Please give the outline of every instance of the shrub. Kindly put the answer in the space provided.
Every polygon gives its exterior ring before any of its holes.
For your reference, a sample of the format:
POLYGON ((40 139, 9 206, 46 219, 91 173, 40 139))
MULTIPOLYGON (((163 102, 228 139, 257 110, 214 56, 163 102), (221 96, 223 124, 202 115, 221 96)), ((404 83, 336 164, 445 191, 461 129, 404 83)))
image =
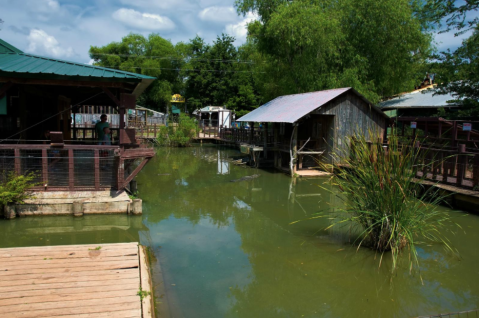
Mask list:
MULTIPOLYGON (((329 228, 342 224, 356 227, 358 235, 356 242, 359 246, 366 245, 381 253, 380 265, 385 252, 390 252, 392 257, 392 271, 396 270, 398 257, 404 248, 408 247, 410 270, 419 266, 416 244, 420 244, 422 240, 443 243, 446 249, 453 251, 443 233, 450 228, 445 226, 446 222, 451 222, 451 217, 446 213, 438 209, 439 202, 444 199, 434 187, 425 188, 416 174, 418 170, 422 170, 423 166, 417 165, 424 153, 413 147, 402 147, 397 136, 390 136, 388 150, 380 144, 371 145, 363 135, 353 139, 348 139, 344 142, 346 146, 333 156, 333 171, 332 182, 339 188, 339 192, 335 193, 344 203, 343 208, 335 209, 338 213, 334 217, 329 228)), ((326 215, 318 215, 314 217, 323 217, 326 215)))
POLYGON ((164 126, 160 127, 159 133, 157 138, 159 145, 172 146, 189 146, 194 137, 197 135, 199 129, 196 120, 193 118, 191 118, 184 114, 180 114, 178 118, 178 122, 176 126, 173 121, 170 121, 168 127, 164 126))
POLYGON ((34 173, 30 173, 26 175, 17 175, 13 172, 5 174, 2 179, 3 181, 0 182, 0 206, 17 203, 24 203, 24 200, 32 198, 32 193, 27 191, 37 184, 32 181, 36 178, 34 173))

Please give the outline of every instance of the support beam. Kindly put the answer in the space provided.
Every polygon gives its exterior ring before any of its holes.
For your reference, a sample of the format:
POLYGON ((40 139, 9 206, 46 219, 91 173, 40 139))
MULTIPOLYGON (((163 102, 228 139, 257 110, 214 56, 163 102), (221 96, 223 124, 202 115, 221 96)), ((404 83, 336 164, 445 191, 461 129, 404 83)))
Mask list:
POLYGON ((104 87, 102 88, 106 95, 118 106, 120 105, 120 100, 118 100, 118 99, 108 88, 104 87))
POLYGON ((151 159, 149 158, 144 158, 143 160, 137 168, 123 181, 123 185, 122 188, 126 187, 126 186, 129 182, 133 180, 134 176, 135 178, 136 176, 148 162, 151 159))

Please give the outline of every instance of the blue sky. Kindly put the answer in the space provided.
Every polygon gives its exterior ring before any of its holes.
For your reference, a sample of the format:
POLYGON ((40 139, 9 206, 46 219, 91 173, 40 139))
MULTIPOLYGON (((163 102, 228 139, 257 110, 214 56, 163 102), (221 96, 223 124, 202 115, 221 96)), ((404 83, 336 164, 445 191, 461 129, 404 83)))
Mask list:
MULTIPOLYGON (((122 37, 131 32, 147 35, 155 32, 175 43, 181 41, 186 41, 198 35, 210 42, 223 32, 235 36, 237 45, 244 43, 246 36, 246 24, 257 17, 252 13, 245 17, 237 15, 233 6, 235 0, 0 0, 0 18, 5 21, 0 32, 0 38, 26 52, 85 63, 90 61, 88 54, 90 45, 102 46, 114 41, 120 41, 122 37)), ((437 46, 441 50, 457 48, 468 33, 458 38, 451 33, 436 35, 437 46)))

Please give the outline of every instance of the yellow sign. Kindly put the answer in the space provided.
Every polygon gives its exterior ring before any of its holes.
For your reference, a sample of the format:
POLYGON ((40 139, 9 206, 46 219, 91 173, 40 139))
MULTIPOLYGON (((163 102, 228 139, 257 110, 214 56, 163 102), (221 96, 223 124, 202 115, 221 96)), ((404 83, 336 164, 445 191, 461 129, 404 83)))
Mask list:
POLYGON ((179 94, 176 94, 172 96, 172 98, 171 102, 174 103, 185 103, 185 98, 179 94))

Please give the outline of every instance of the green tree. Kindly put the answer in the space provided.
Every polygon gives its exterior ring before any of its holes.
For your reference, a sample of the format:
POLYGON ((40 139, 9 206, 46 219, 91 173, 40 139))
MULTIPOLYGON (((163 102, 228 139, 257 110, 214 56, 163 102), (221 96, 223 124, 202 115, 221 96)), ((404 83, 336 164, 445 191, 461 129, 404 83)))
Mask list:
POLYGON ((269 99, 281 95, 348 86, 353 87, 375 103, 382 97, 410 89, 414 86, 416 78, 431 51, 431 35, 427 33, 428 23, 420 18, 416 1, 400 0, 385 0, 381 1, 369 0, 358 1, 348 0, 339 2, 327 0, 307 1, 300 0, 292 2, 279 0, 237 0, 236 5, 239 13, 245 13, 253 10, 259 12, 260 20, 250 24, 248 28, 249 37, 268 61, 270 80, 263 83, 261 92, 269 99))
POLYGON ((173 92, 181 91, 183 87, 183 82, 179 75, 183 62, 182 56, 178 54, 178 50, 170 41, 163 38, 160 35, 152 33, 147 38, 138 34, 130 34, 122 38, 121 42, 113 42, 102 47, 90 46, 90 56, 94 61, 94 65, 118 69, 131 72, 152 76, 158 78, 149 87, 145 93, 141 95, 138 103, 150 108, 162 111, 165 111, 169 104, 173 92))
POLYGON ((225 106, 236 111, 240 115, 259 106, 260 97, 255 88, 253 75, 254 69, 250 68, 253 62, 248 60, 250 52, 245 48, 236 48, 234 45, 235 38, 225 34, 221 34, 212 45, 207 45, 201 37, 196 37, 189 42, 190 52, 190 56, 188 64, 194 71, 190 71, 185 84, 186 88, 185 92, 189 106, 191 111, 195 109, 210 105, 225 106))
POLYGON ((470 37, 463 41, 461 46, 453 52, 449 50, 436 56, 437 62, 433 63, 433 71, 437 73, 437 80, 440 84, 437 90, 437 94, 451 94, 455 97, 450 102, 460 105, 459 111, 452 113, 448 113, 441 111, 438 115, 449 118, 472 117, 479 117, 479 25, 478 27, 479 17, 467 14, 479 9, 479 0, 470 0, 459 3, 453 1, 437 0, 431 0, 426 7, 439 25, 445 20, 446 28, 440 32, 449 32, 454 29, 456 36, 472 29, 473 33, 470 37))

